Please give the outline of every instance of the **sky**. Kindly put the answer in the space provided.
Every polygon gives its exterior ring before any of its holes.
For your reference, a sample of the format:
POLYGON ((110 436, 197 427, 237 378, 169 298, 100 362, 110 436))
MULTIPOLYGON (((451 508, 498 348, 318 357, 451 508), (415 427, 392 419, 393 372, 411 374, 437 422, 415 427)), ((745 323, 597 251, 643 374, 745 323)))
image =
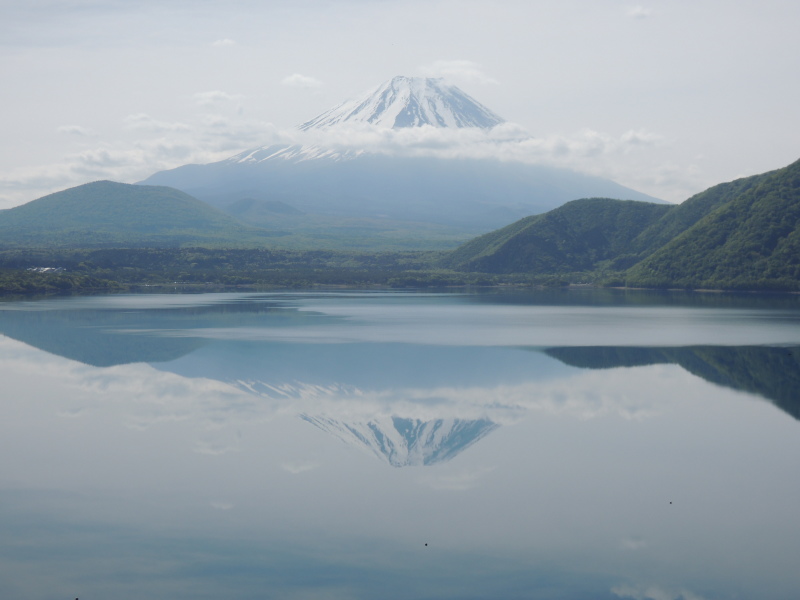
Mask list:
MULTIPOLYGON (((397 75, 443 77, 510 122, 481 149, 499 159, 549 164, 607 177, 629 187, 677 203, 714 184, 783 167, 800 158, 800 3, 795 0, 659 0, 635 2, 608 0, 142 0, 0 0, 0 209, 18 205, 52 192, 104 178, 133 184, 162 169, 221 160, 246 149, 293 139, 293 127, 397 75)), ((453 136, 436 144, 463 147, 470 142, 453 136)))

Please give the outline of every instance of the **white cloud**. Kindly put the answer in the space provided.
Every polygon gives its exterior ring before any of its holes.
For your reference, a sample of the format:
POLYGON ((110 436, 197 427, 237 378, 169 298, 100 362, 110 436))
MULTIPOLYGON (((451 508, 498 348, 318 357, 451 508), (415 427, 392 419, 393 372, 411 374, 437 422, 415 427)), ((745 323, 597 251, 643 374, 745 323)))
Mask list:
POLYGON ((282 85, 309 89, 315 89, 320 87, 324 84, 319 80, 313 77, 303 75, 298 73, 295 73, 284 78, 281 82, 282 85))
POLYGON ((223 103, 234 102, 239 102, 245 97, 239 94, 230 94, 226 92, 218 90, 212 90, 214 91, 199 92, 194 94, 193 97, 196 103, 201 106, 205 106, 223 103))
POLYGON ((639 5, 630 7, 627 13, 628 16, 637 19, 644 19, 650 17, 652 14, 652 9, 651 9, 639 5))
POLYGON ((157 120, 145 113, 139 113, 126 116, 123 120, 126 128, 154 132, 168 132, 187 131, 191 128, 183 123, 177 122, 171 123, 157 120))
POLYGON ((236 41, 226 38, 222 38, 224 39, 219 39, 213 42, 211 46, 218 47, 223 47, 236 45, 236 41))
POLYGON ((422 66, 418 69, 422 75, 428 77, 442 77, 450 81, 458 83, 487 84, 498 84, 499 82, 485 74, 482 70, 479 64, 468 60, 439 60, 427 65, 422 66))
MULTIPOLYGON (((189 163, 201 164, 222 160, 245 149, 286 139, 271 123, 243 118, 240 111, 230 111, 225 115, 211 113, 186 115, 186 122, 161 120, 144 113, 130 114, 122 120, 122 139, 113 143, 99 143, 95 146, 64 154, 51 163, 23 166, 0 173, 0 208, 9 208, 59 190, 100 179, 128 182, 139 181, 158 171, 177 167, 189 163)), ((93 140, 90 129, 81 127, 88 135, 72 130, 73 126, 64 126, 59 133, 76 137, 76 140, 93 140)), ((230 94, 212 92, 200 98, 206 100, 219 99, 218 105, 238 97, 230 94)))
POLYGON ((294 143, 320 146, 342 150, 363 150, 388 154, 450 158, 482 158, 531 163, 541 163, 570 168, 583 169, 591 162, 603 156, 622 155, 635 147, 639 149, 656 145, 664 138, 660 134, 643 130, 633 130, 617 135, 586 129, 570 134, 555 134, 545 137, 532 137, 518 124, 504 123, 491 129, 469 128, 440 128, 431 126, 397 129, 377 128, 367 124, 347 124, 305 132, 284 132, 284 136, 294 143))
POLYGON ((86 137, 94 135, 90 129, 83 127, 79 125, 64 125, 57 128, 57 132, 65 134, 78 136, 82 137, 86 137))
POLYGON ((637 130, 630 130, 624 133, 620 138, 622 142, 627 144, 644 146, 647 145, 653 145, 657 144, 663 140, 663 136, 643 129, 637 130))

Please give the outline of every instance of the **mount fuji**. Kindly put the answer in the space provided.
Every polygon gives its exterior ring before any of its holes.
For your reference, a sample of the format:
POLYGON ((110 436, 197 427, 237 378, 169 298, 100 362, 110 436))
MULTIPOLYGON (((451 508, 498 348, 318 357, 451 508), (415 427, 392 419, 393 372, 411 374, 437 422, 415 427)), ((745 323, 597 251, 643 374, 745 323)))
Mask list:
POLYGON ((505 122, 501 118, 456 87, 445 83, 442 79, 422 78, 413 78, 398 76, 376 88, 362 97, 342 103, 298 127, 302 131, 348 123, 367 123, 375 126, 395 129, 428 125, 436 127, 469 127, 490 128, 505 122))
POLYGON ((434 230, 460 240, 501 227, 527 215, 542 213, 578 198, 595 197, 659 201, 606 179, 555 167, 489 158, 475 158, 462 151, 479 142, 490 148, 505 120, 455 86, 440 79, 396 77, 360 97, 345 102, 296 127, 290 143, 251 148, 219 162, 202 165, 188 165, 154 174, 140 184, 172 186, 222 209, 252 225, 287 232, 330 226, 319 238, 351 235, 357 227, 382 235, 394 228, 414 238, 434 230))

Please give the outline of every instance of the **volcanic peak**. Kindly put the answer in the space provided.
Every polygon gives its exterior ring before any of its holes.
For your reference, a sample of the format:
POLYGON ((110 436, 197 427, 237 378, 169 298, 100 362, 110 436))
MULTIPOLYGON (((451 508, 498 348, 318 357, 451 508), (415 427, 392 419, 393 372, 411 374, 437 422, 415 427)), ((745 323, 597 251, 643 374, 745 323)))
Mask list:
POLYGON ((463 128, 467 127, 490 128, 502 123, 503 119, 459 89, 440 78, 421 78, 398 76, 358 98, 343 103, 300 125, 298 129, 305 131, 348 123, 366 123, 377 127, 397 129, 423 126, 463 128))

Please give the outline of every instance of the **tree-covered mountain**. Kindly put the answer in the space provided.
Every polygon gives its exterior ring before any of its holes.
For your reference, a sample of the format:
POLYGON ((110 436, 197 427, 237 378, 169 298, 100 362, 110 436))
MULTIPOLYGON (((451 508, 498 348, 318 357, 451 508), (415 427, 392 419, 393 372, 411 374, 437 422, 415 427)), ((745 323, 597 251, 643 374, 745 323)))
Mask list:
POLYGON ((630 286, 750 289, 800 289, 800 165, 800 160, 782 169, 718 185, 674 206, 606 199, 589 199, 574 201, 547 213, 526 218, 471 241, 446 256, 440 264, 456 270, 492 273, 589 273, 597 281, 613 281, 630 286))
POLYGON ((444 265, 461 270, 497 273, 540 272, 569 272, 593 270, 601 262, 617 258, 629 251, 633 239, 646 228, 661 218, 670 210, 671 206, 643 202, 614 200, 605 198, 592 198, 572 201, 550 212, 525 218, 506 227, 479 237, 458 248, 443 261, 444 265))
POLYGON ((269 237, 259 230, 247 227, 230 216, 185 193, 168 187, 131 185, 107 181, 98 181, 51 194, 17 207, 0 211, 0 247, 98 247, 121 246, 138 247, 179 246, 184 244, 241 246, 267 242, 269 237))
POLYGON ((703 203, 711 203, 711 207, 691 226, 680 232, 631 269, 626 275, 629 284, 648 286, 732 287, 741 288, 784 288, 797 289, 800 281, 800 160, 783 169, 728 184, 729 188, 719 186, 688 200, 679 207, 687 211, 697 208, 703 213, 703 203), (715 204, 709 201, 716 196, 722 199, 715 204))

